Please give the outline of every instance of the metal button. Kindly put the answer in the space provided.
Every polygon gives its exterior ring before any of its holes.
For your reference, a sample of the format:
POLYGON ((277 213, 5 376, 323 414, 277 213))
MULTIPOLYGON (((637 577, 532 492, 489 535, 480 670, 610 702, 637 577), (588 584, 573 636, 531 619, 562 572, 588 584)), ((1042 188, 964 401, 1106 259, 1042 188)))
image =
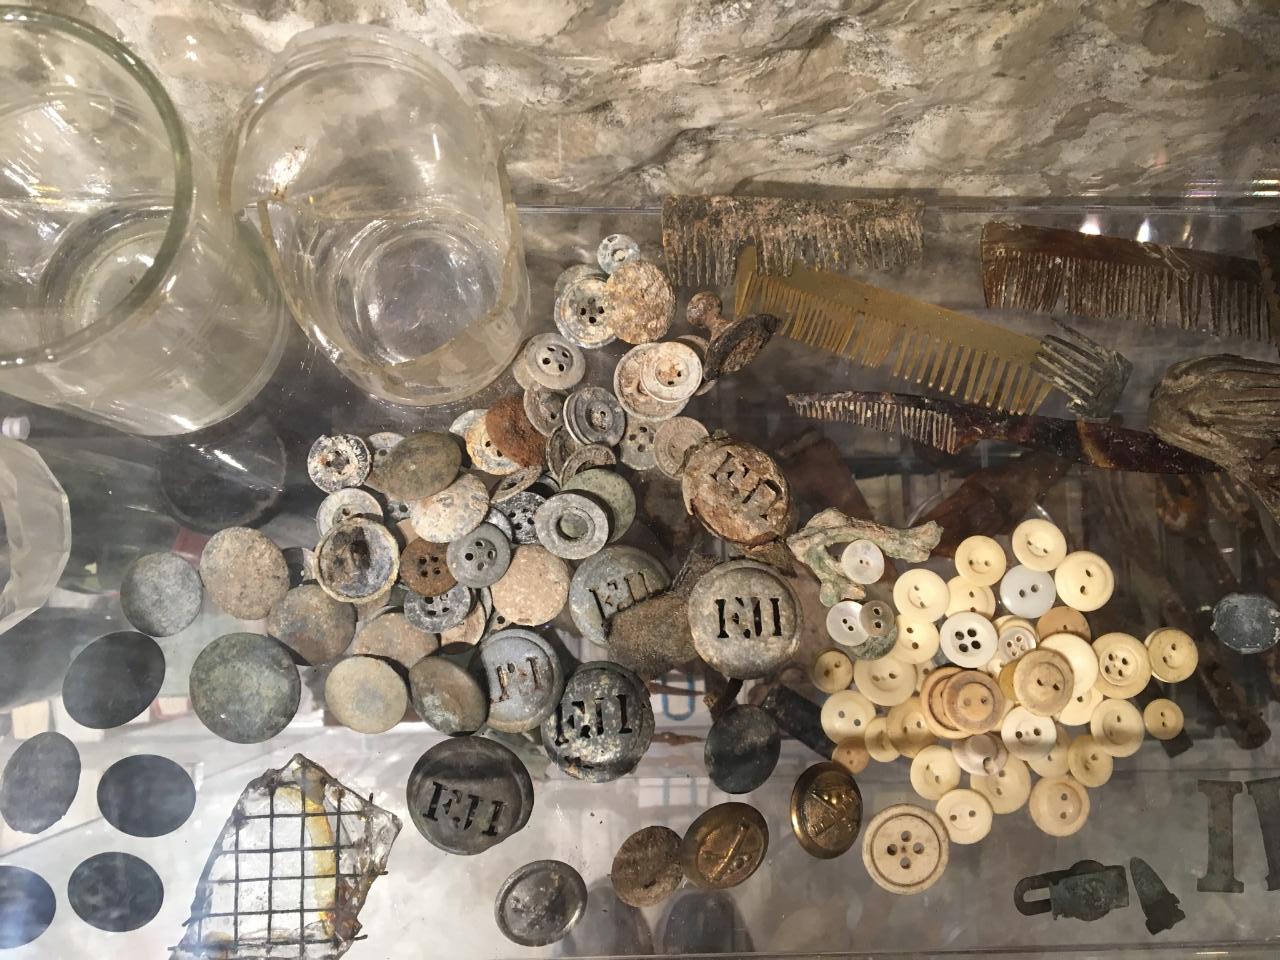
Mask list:
POLYGON ((596 265, 585 263, 578 263, 566 268, 558 275, 553 287, 553 294, 557 297, 571 283, 583 277, 594 276, 604 278, 596 265))
POLYGON ((489 433, 486 420, 482 419, 469 428, 466 435, 466 443, 468 454, 475 468, 495 476, 502 476, 518 472, 522 466, 503 453, 489 433))
POLYGON ((159 913, 164 897, 163 881, 146 861, 127 853, 107 852, 94 855, 78 864, 72 872, 67 884, 67 898, 74 912, 86 923, 98 929, 113 933, 122 933, 138 929, 150 922, 159 913))
POLYGON ((410 815, 419 832, 435 846, 449 853, 468 855, 480 854, 523 828, 531 815, 534 797, 532 783, 524 765, 513 752, 501 744, 483 737, 466 737, 445 740, 434 745, 419 758, 408 779, 406 798, 410 815))
POLYGON ((539 947, 560 941, 576 925, 586 911, 587 889, 578 870, 558 860, 540 860, 522 866, 509 876, 499 889, 495 903, 495 916, 498 927, 509 940, 522 946, 539 947))
POLYGON ((632 344, 640 344, 659 340, 666 334, 674 318, 675 306, 675 295, 671 285, 661 268, 652 262, 635 259, 617 265, 607 280, 605 290, 605 306, 613 332, 619 339, 632 344))
POLYGON ((565 425, 571 436, 582 444, 601 444, 607 446, 618 445, 625 433, 626 417, 616 397, 605 388, 594 386, 585 386, 569 394, 565 400, 563 416, 565 425))
POLYGON ((815 660, 810 673, 811 682, 822 692, 832 694, 848 688, 854 680, 854 664, 848 655, 836 648, 830 648, 821 652, 815 660))
POLYGON ((314 582, 316 578, 316 560, 314 550, 299 547, 292 547, 283 549, 282 554, 285 558, 288 571, 290 588, 298 586, 308 582, 314 582))
POLYGON ((715 386, 716 380, 707 378, 707 364, 709 349, 709 342, 707 338, 692 334, 686 334, 675 338, 676 342, 682 343, 690 347, 698 356, 703 368, 703 383, 695 393, 695 396, 703 396, 710 392, 715 386))
POLYGON ((267 633, 296 652, 308 664, 314 666, 329 662, 342 654, 351 642, 355 632, 355 609, 349 604, 333 599, 317 584, 304 584, 291 590, 272 610, 267 620, 267 633))
POLYGON ((573 492, 589 495, 603 506, 608 518, 608 542, 616 542, 630 529, 636 514, 636 498, 631 486, 622 476, 608 469, 593 468, 576 474, 564 480, 561 492, 573 492))
MULTIPOLYGON (((69 810, 78 792, 81 772, 81 760, 75 744, 63 734, 47 731, 36 734, 19 744, 5 763, 0 780, 0 816, 14 830, 29 834, 41 833, 60 820, 69 810)), ((0 921, 0 947, 4 944, 7 933, 4 924, 0 921)), ((5 909, 0 907, 0 919, 4 919, 5 909)))
POLYGON ((488 697, 475 677, 463 667, 445 656, 426 656, 415 663, 409 671, 411 699, 416 712, 428 725, 440 732, 451 736, 476 733, 484 724, 488 713, 488 697))
POLYGON ((695 448, 688 454, 682 479, 682 492, 686 510, 699 519, 710 532, 734 543, 745 545, 759 545, 785 535, 789 525, 792 502, 789 484, 775 461, 759 448, 742 442, 725 439, 712 439, 695 448))
POLYGON ((1144 644, 1147 648, 1153 675, 1160 681, 1168 683, 1177 683, 1187 679, 1194 673, 1198 665, 1198 649, 1193 639, 1183 631, 1171 628, 1160 628, 1148 635, 1144 644))
POLYGON ((665 402, 675 402, 686 401, 696 393, 702 382, 702 363, 696 352, 688 345, 673 341, 655 344, 652 348, 643 353, 640 365, 640 386, 645 394, 665 402))
POLYGON ((793 656, 798 645, 801 625, 799 602, 792 588, 770 567, 753 561, 739 560, 720 564, 700 579, 691 592, 688 603, 689 620, 696 650, 703 659, 726 676, 744 680, 762 677, 779 667, 793 656))
POLYGON ((399 573, 400 579, 414 592, 425 597, 437 596, 450 590, 457 582, 446 562, 447 543, 430 542, 422 539, 415 539, 409 543, 401 554, 399 573))
POLYGON ((488 409, 485 420, 485 428, 493 441, 506 457, 522 467, 541 465, 545 456, 545 436, 532 423, 525 410, 524 395, 518 393, 501 397, 494 401, 488 409))
POLYGON ((862 822, 862 796, 853 775, 837 762, 826 761, 811 766, 801 773, 793 788, 790 801, 790 816, 794 834, 803 849, 812 856, 822 859, 830 859, 840 856, 853 846, 862 822))
POLYGON ((1145 735, 1145 726, 1142 713, 1130 701, 1107 698, 1095 710, 1090 721, 1090 732, 1099 746, 1114 757, 1130 757, 1139 750, 1145 735))
POLYGON ((474 473, 463 473, 452 485, 431 496, 410 504, 410 522, 415 533, 424 541, 435 543, 447 543, 464 536, 482 523, 490 508, 488 491, 483 481, 474 473))
POLYGON ((1214 607, 1212 629, 1215 636, 1222 644, 1241 654, 1256 654, 1272 649, 1280 642, 1280 608, 1275 601, 1264 595, 1234 593, 1221 598, 1214 607))
POLYGON ((350 603, 364 602, 373 599, 386 590, 396 581, 399 570, 400 549, 393 535, 379 523, 361 517, 339 523, 317 546, 317 579, 322 589, 335 599, 350 603))
POLYGON ((1070 777, 1056 777, 1040 780, 1031 791, 1029 809, 1033 822, 1046 834, 1056 837, 1068 836, 1078 832, 1088 818, 1090 807, 1088 792, 1080 783, 1070 777))
POLYGON ((1126 699, 1141 693, 1150 681, 1151 667, 1147 648, 1133 636, 1124 633, 1114 632, 1099 637, 1092 645, 1100 666, 1096 686, 1107 698, 1126 699))
POLYGON ((301 694, 301 682, 297 668, 283 645, 267 637, 250 633, 232 633, 216 639, 201 651, 191 668, 189 686, 192 708, 204 726, 216 735, 233 743, 260 743, 271 739, 283 730, 296 714, 301 694))
POLYGON ((472 669, 479 669, 485 676, 489 694, 489 726, 502 732, 517 733, 535 728, 551 715, 559 702, 564 683, 563 671, 558 655, 549 643, 535 632, 519 628, 508 628, 492 634, 478 644, 472 669))
POLYGON ((470 429, 478 422, 483 421, 487 413, 486 408, 475 408, 458 415, 451 423, 448 429, 450 433, 464 440, 470 429))
POLYGON ((614 393, 626 414, 660 421, 672 418, 681 412, 689 400, 667 401, 653 396, 644 389, 643 382, 646 364, 658 348, 658 344, 649 343, 636 346, 621 357, 614 369, 613 380, 614 393))
POLYGON ((429 597, 415 594, 408 598, 404 606, 404 613, 411 623, 419 629, 433 633, 440 633, 463 622, 471 610, 474 599, 472 590, 463 584, 455 583, 453 587, 441 594, 429 597))
POLYGON ((492 585, 490 592, 495 611, 501 613, 511 623, 533 626, 549 622, 556 617, 570 595, 570 572, 564 561, 552 554, 541 545, 518 545, 504 575, 492 585))
POLYGON ((1049 521, 1038 519, 1032 519, 1020 523, 1015 529, 1011 537, 1012 548, 1018 563, 1033 571, 1052 572, 1067 555, 1067 543, 1061 530, 1049 521))
POLYGON ((606 661, 582 663, 569 677, 554 712, 541 723, 541 740, 546 753, 559 768, 575 778, 592 782, 605 782, 619 778, 635 769, 649 747, 654 731, 654 718, 647 689, 639 677, 621 665, 606 661))
POLYGON ((578 445, 566 458, 559 475, 562 485, 581 473, 591 469, 611 467, 617 464, 617 457, 610 448, 602 444, 578 445))
POLYGON ((541 473, 542 467, 535 466, 521 469, 517 472, 503 477, 492 493, 492 501, 495 505, 526 491, 535 484, 545 475, 541 473))
POLYGON ((575 625, 584 638, 598 644, 605 644, 610 621, 616 613, 668 588, 671 578, 659 561, 645 551, 629 546, 606 547, 584 561, 573 574, 568 596, 571 615, 575 625))
POLYGON ((937 574, 925 568, 915 568, 905 572, 896 580, 893 590, 893 599, 898 612, 905 617, 915 620, 934 622, 943 617, 950 602, 950 593, 944 580, 937 574))
POLYGON ((901 803, 892 805, 881 811, 868 823, 863 842, 862 857, 869 874, 876 884, 892 893, 906 895, 918 894, 929 888, 941 877, 949 861, 949 839, 945 826, 934 813, 911 804, 901 803))
POLYGON ((382 614, 364 623, 357 632, 350 648, 350 654, 374 656, 395 661, 408 668, 438 649, 441 641, 435 634, 420 630, 411 623, 403 613, 393 611, 382 614))
POLYGON ((1101 608, 1110 598, 1114 588, 1114 576, 1110 566, 1099 555, 1086 551, 1078 551, 1067 555, 1053 573, 1057 593, 1066 605, 1082 612, 1090 612, 1101 608))
POLYGON ((730 794, 748 793, 763 785, 774 771, 780 755, 781 735, 776 721, 766 710, 750 704, 735 704, 713 722, 704 745, 704 764, 712 783, 719 789, 730 794))
POLYGON ((563 492, 550 498, 539 507, 535 515, 535 528, 539 542, 553 554, 562 558, 580 560, 591 556, 600 550, 608 540, 609 524, 603 507, 587 496, 571 492, 563 492))
POLYGON ((738 802, 727 802, 711 807, 697 817, 686 832, 681 845, 681 862, 685 875, 694 886, 706 889, 726 889, 739 885, 750 877, 762 863, 768 850, 769 832, 765 819, 753 806, 738 802))
POLYGON ((597 262, 606 275, 611 274, 621 265, 640 258, 640 248, 637 242, 629 236, 624 234, 611 234, 603 239, 597 247, 597 262))
POLYGON ((348 433, 329 436, 321 436, 313 443, 307 458, 308 473, 314 484, 326 493, 332 493, 341 488, 361 486, 368 477, 372 464, 370 451, 362 438, 348 433))
POLYGON ((392 450, 404 440, 403 434, 390 431, 383 431, 371 435, 366 438, 366 445, 371 453, 372 465, 369 475, 364 484, 378 491, 383 489, 378 473, 381 465, 392 450))
POLYGON ((635 417, 628 417, 625 434, 620 442, 620 455, 622 463, 637 471, 649 470, 656 466, 656 435, 659 424, 655 421, 650 421, 635 417))
POLYGON ((851 541, 842 551, 840 563, 845 576, 855 583, 865 585, 873 584, 879 581, 884 574, 885 562, 882 550, 874 542, 864 539, 851 541))
POLYGON ((439 492, 454 481, 461 463, 461 452, 456 441, 447 434, 426 432, 412 434, 392 449, 378 467, 378 477, 384 491, 393 498, 405 502, 415 501, 439 492))
POLYGON ((241 527, 231 527, 214 534, 206 544, 201 557, 199 574, 212 602, 225 613, 243 620, 261 620, 289 590, 288 568, 280 549, 259 531, 241 527))
POLYGON ((569 458, 581 445, 574 439, 562 422, 547 439, 545 450, 546 467, 549 473, 558 480, 563 480, 562 474, 565 463, 569 458))
POLYGON ((9 864, 0 864, 0 949, 10 949, 26 945, 41 936, 51 924, 57 908, 57 899, 51 887, 39 874, 25 868, 9 864))
POLYGON ((141 556, 130 565, 123 578, 120 589, 120 601, 124 615, 136 629, 153 637, 168 637, 179 633, 193 622, 200 613, 203 599, 203 590, 199 574, 185 559, 173 553, 156 553, 141 556))
POLYGON ((1014 661, 1012 679, 1016 698, 1026 709, 1039 716, 1049 717, 1059 713, 1069 703, 1074 691, 1074 675, 1066 658, 1062 655, 1041 645, 1014 661))
POLYGON ((75 723, 94 729, 110 729, 127 723, 142 713, 152 702, 160 691, 166 671, 165 655, 155 640, 137 632, 119 631, 96 639, 78 653, 67 669, 62 686, 63 705, 75 723))
MULTIPOLYGON (((536 431, 544 437, 549 437, 563 422, 563 414, 566 395, 560 392, 552 391, 535 384, 524 392, 522 402, 527 419, 536 431)), ((544 441, 538 462, 544 461, 546 456, 546 446, 544 441)))
POLYGON ((605 303, 606 278, 592 273, 570 280, 556 296, 553 312, 557 329, 569 341, 583 348, 596 349, 605 346, 615 341, 605 303))
POLYGON ((1026 803, 1030 793, 1031 785, 1030 773, 1026 763, 1010 755, 999 771, 994 774, 981 776, 971 776, 970 781, 971 788, 982 794, 990 803, 994 813, 1002 815, 1012 813, 1019 809, 1026 803))
POLYGON ((965 844, 977 843, 988 835, 993 824, 993 813, 990 803, 982 794, 966 789, 954 789, 941 796, 935 806, 935 811, 947 830, 949 840, 954 843, 965 844))
POLYGON ((684 878, 679 856, 681 843, 680 835, 669 828, 655 825, 643 828, 630 835, 619 848, 612 862, 610 881, 619 900, 630 906, 640 908, 659 905, 679 887, 684 878))
POLYGON ((326 708, 341 724, 360 733, 375 734, 391 730, 404 716, 409 703, 404 681, 395 669, 379 658, 370 656, 350 656, 333 665, 326 679, 324 693, 326 708))
POLYGON ((532 337, 525 347, 524 352, 530 375, 534 381, 551 390, 566 391, 572 389, 582 380, 586 370, 585 359, 577 346, 558 334, 545 333, 532 337))
POLYGON ((382 507, 377 498, 367 491, 359 488, 343 488, 327 496, 317 511, 316 524, 319 536, 323 537, 341 521, 360 516, 381 519, 383 515, 382 507))
MULTIPOLYGON (((482 639, 487 630, 490 612, 481 603, 475 603, 460 624, 443 629, 440 634, 440 643, 442 647, 453 644, 459 644, 474 645, 482 639)), ((488 591, 481 590, 481 596, 488 591)))
POLYGON ((498 581, 510 566, 512 552, 510 543, 500 530, 490 524, 483 523, 460 539, 450 542, 446 552, 446 558, 450 571, 459 582, 473 588, 488 586, 498 581))
POLYGON ((708 431, 702 423, 690 417, 674 417, 657 425, 653 442, 653 451, 656 464, 661 472, 674 479, 679 479, 682 475, 685 456, 692 447, 708 437, 708 431))
POLYGON ((522 545, 534 544, 538 542, 538 537, 535 522, 536 513, 548 499, 530 490, 524 490, 494 504, 495 510, 507 518, 511 528, 513 542, 522 545))
POLYGON ((949 747, 937 744, 924 747, 913 759, 909 776, 912 787, 925 800, 936 801, 946 793, 958 786, 961 778, 961 770, 949 747))
POLYGON ((111 765, 102 775, 97 788, 98 807, 106 821, 122 833, 138 837, 158 837, 171 833, 185 823, 194 809, 196 792, 190 776, 181 766, 162 756, 143 754, 126 757, 111 765))

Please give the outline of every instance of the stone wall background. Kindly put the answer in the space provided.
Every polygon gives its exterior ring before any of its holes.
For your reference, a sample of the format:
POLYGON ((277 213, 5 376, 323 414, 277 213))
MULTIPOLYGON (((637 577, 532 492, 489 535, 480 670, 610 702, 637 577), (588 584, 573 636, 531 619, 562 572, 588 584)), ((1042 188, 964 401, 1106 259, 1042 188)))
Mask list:
POLYGON ((1188 190, 1267 191, 1280 185, 1280 0, 952 0, 630 0, 56 0, 48 5, 91 20, 129 43, 158 71, 181 108, 200 147, 216 157, 236 108, 292 34, 313 26, 345 22, 380 23, 416 36, 457 67, 480 99, 504 143, 515 195, 525 203, 649 205, 668 192, 762 192, 800 185, 860 188, 916 188, 962 195, 1180 194, 1188 190))

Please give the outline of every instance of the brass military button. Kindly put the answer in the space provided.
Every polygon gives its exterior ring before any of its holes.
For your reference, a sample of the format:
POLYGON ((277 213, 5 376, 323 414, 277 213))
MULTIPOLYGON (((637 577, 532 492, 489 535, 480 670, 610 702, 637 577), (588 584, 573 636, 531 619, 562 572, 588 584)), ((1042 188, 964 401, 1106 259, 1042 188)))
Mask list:
POLYGON ((768 850, 769 834, 766 820, 754 807, 740 802, 726 802, 704 811, 691 825, 681 843, 681 863, 686 877, 696 886, 706 889, 726 889, 739 885, 750 877, 762 863, 768 850))
POLYGON ((635 907, 654 906, 662 902, 679 887, 683 879, 683 872, 680 861, 681 836, 665 826, 648 826, 630 835, 622 844, 613 859, 610 877, 615 893, 622 902, 635 907))
POLYGON ((792 791, 790 808, 793 831, 801 846, 811 855, 823 859, 831 859, 847 851, 854 843, 861 825, 862 811, 862 798, 853 775, 839 763, 828 761, 812 765, 800 775, 792 791))

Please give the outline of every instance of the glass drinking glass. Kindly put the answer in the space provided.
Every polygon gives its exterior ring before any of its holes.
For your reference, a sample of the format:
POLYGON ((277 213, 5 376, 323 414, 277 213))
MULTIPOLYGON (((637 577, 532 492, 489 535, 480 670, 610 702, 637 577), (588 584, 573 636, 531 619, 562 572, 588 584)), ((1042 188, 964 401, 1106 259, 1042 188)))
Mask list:
POLYGON ((0 5, 0 327, 0 389, 36 403, 66 410, 144 436, 181 434, 219 422, 243 407, 270 377, 281 354, 287 329, 277 293, 255 236, 218 207, 210 179, 194 164, 181 120, 155 76, 124 46, 87 24, 40 10, 0 5))
POLYGON ((308 31, 290 40, 277 66, 249 98, 225 157, 221 179, 225 202, 260 228, 278 281, 300 327, 351 381, 384 400, 418 406, 445 403, 472 395, 493 380, 510 362, 528 331, 528 284, 518 223, 496 148, 460 78, 420 43, 377 27, 334 26, 308 31))

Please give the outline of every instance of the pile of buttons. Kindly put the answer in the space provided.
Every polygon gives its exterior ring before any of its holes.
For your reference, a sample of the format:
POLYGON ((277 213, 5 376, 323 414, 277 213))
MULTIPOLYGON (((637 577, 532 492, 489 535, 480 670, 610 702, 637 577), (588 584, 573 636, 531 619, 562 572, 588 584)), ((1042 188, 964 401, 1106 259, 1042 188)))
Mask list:
MULTIPOLYGON (((1182 711, 1170 699, 1153 698, 1141 712, 1130 700, 1145 692, 1152 678, 1169 684, 1185 680, 1194 672, 1199 658, 1193 638, 1176 629, 1158 629, 1142 641, 1126 633, 1110 632, 1094 639, 1086 614, 1100 610, 1111 597, 1115 578, 1105 559, 1086 551, 1069 552, 1063 532, 1046 520, 1032 519, 1019 524, 1010 537, 1016 564, 1010 568, 1004 548, 993 538, 977 535, 961 542, 954 555, 956 575, 948 581, 924 566, 904 571, 892 585, 892 602, 840 600, 827 611, 827 632, 839 646, 823 651, 813 663, 812 680, 828 697, 821 708, 822 727, 837 745, 832 758, 856 774, 870 763, 910 759, 910 785, 934 810, 904 804, 892 809, 886 838, 897 832, 897 820, 914 817, 920 848, 901 840, 890 848, 873 839, 889 809, 868 825, 863 854, 870 874, 881 886, 898 893, 917 893, 934 883, 946 865, 948 843, 973 844, 988 836, 995 816, 1027 808, 1036 827, 1054 837, 1070 836, 1083 826, 1090 812, 1090 793, 1110 780, 1115 760, 1136 754, 1146 734, 1165 741, 1182 733, 1182 711)), ((886 561, 877 545, 865 540, 849 543, 840 558, 844 574, 855 583, 871 586, 883 579, 886 561)))

